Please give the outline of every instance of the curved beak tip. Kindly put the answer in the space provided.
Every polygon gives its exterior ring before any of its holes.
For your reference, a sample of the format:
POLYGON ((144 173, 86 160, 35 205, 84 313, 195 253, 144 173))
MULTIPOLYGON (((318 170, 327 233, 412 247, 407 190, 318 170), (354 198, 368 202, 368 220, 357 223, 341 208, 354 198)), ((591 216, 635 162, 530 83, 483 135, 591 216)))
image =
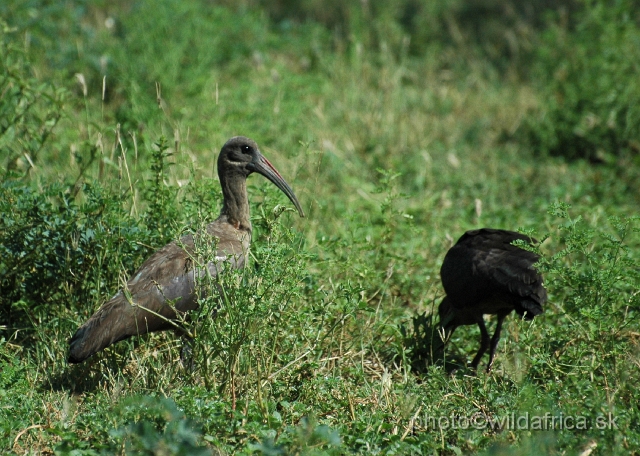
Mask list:
POLYGON ((284 179, 264 156, 263 157, 260 153, 253 164, 253 171, 257 172, 267 178, 279 188, 289 199, 294 205, 300 216, 301 217, 305 217, 304 212, 294 192, 284 179))

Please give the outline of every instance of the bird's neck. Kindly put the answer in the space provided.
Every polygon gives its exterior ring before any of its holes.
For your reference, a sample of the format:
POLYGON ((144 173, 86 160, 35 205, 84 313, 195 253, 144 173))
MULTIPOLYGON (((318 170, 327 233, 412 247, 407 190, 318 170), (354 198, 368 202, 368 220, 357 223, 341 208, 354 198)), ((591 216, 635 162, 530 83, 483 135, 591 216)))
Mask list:
POLYGON ((223 207, 221 211, 220 218, 224 218, 237 229, 251 232, 251 226, 248 197, 246 187, 246 178, 238 176, 234 178, 223 178, 221 175, 221 184, 223 195, 223 207))

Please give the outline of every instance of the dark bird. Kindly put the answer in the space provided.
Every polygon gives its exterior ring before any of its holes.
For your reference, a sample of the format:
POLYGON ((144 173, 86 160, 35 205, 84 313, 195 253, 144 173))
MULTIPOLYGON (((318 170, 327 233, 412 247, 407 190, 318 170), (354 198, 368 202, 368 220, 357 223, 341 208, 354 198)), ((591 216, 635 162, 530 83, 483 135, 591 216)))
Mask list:
POLYGON ((476 369, 484 353, 489 349, 489 361, 487 367, 488 373, 491 369, 503 322, 506 316, 514 310, 526 320, 531 320, 543 312, 542 306, 547 298, 542 277, 532 265, 539 260, 539 255, 511 244, 516 240, 522 240, 528 243, 537 243, 535 239, 516 232, 494 229, 484 228, 466 232, 446 254, 440 273, 446 295, 439 307, 440 324, 444 331, 446 342, 458 326, 477 324, 481 332, 481 346, 471 364, 472 368, 476 369), (489 337, 483 317, 484 314, 497 315, 497 325, 493 337, 489 337))
POLYGON ((219 177, 223 195, 223 206, 219 217, 206 227, 206 233, 216 245, 215 258, 196 259, 193 235, 182 236, 178 242, 171 242, 149 257, 122 289, 81 326, 71 338, 68 362, 79 363, 108 346, 131 336, 175 328, 176 310, 180 313, 197 309, 196 280, 200 274, 206 273, 204 264, 212 276, 216 275, 225 263, 234 268, 242 268, 246 263, 252 232, 245 178, 254 172, 262 174, 286 194, 303 218, 304 213, 293 191, 279 173, 261 153, 256 143, 250 139, 240 136, 229 139, 222 148, 217 163, 219 177), (194 266, 194 259, 203 267, 194 266))

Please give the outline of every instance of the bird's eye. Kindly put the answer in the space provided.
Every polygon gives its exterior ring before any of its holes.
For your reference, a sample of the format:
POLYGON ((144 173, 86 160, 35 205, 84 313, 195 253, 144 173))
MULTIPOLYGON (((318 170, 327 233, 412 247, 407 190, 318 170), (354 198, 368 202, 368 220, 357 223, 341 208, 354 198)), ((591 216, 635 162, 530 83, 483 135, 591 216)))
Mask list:
POLYGON ((252 149, 250 146, 245 145, 241 147, 243 153, 247 154, 251 153, 252 149))

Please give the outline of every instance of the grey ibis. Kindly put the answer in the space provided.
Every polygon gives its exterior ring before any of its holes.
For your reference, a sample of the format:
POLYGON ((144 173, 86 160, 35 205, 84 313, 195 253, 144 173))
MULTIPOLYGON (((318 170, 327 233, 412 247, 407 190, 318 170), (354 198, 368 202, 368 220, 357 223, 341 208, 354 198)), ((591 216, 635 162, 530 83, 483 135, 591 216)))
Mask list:
POLYGON ((466 232, 446 254, 440 272, 442 282, 446 295, 439 307, 440 326, 444 331, 445 343, 458 326, 477 324, 481 332, 481 341, 480 348, 470 365, 475 371, 485 352, 489 349, 489 358, 486 372, 490 372, 499 340, 502 324, 507 315, 513 311, 525 319, 530 320, 543 312, 542 306, 548 298, 541 275, 533 266, 540 256, 511 244, 516 240, 522 240, 528 243, 537 243, 535 239, 513 231, 485 228, 466 232), (497 326, 493 335, 490 339, 483 317, 484 314, 497 315, 497 326))
MULTIPOLYGON (((195 245, 193 235, 185 235, 177 242, 171 242, 157 251, 144 262, 122 290, 98 309, 75 333, 71 339, 68 359, 69 363, 79 363, 108 346, 131 336, 175 328, 176 311, 183 313, 197 308, 197 296, 195 290, 196 277, 205 270, 194 266, 195 245)), ((262 154, 254 140, 239 136, 228 140, 222 148, 217 161, 218 173, 223 195, 222 209, 218 218, 206 227, 206 233, 216 245, 215 257, 200 261, 214 277, 224 262, 234 268, 243 268, 246 262, 251 239, 252 229, 246 185, 246 179, 253 171, 262 175, 274 183, 291 201, 302 218, 304 213, 293 191, 280 174, 262 154)))

